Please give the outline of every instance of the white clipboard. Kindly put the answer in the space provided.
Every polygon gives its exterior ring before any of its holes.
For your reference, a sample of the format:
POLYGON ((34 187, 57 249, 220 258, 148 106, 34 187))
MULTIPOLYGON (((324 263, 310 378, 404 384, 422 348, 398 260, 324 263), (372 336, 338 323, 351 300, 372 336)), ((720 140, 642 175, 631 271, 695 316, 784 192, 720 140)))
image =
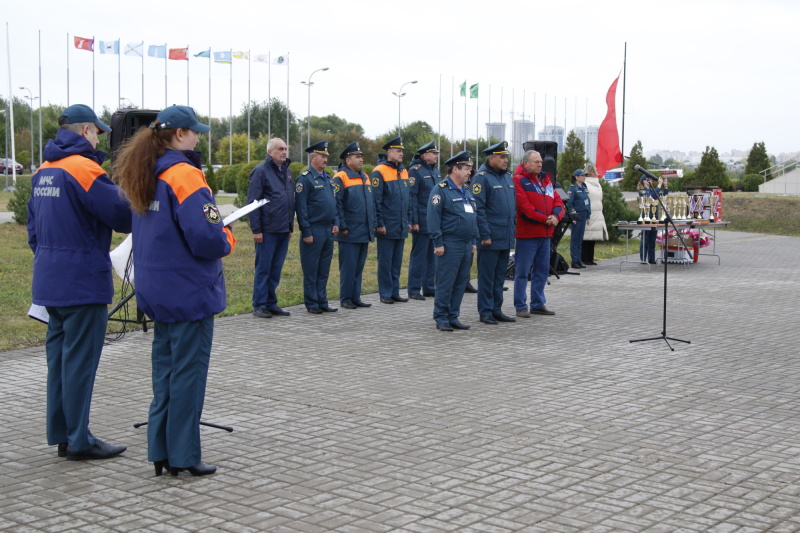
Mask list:
POLYGON ((261 207, 270 201, 266 199, 261 199, 259 200, 255 200, 249 204, 240 208, 229 215, 223 219, 223 225, 227 226, 240 218, 261 207))

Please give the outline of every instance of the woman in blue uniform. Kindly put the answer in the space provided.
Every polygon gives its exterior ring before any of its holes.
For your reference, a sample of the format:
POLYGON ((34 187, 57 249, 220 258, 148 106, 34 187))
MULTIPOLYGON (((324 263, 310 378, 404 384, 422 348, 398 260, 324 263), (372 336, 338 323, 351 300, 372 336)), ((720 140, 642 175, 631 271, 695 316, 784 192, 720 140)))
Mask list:
POLYGON ((198 141, 198 133, 208 133, 209 127, 198 122, 193 109, 183 106, 172 106, 161 111, 149 128, 142 128, 124 145, 116 157, 113 170, 133 209, 133 250, 137 306, 155 321, 152 351, 152 376, 154 397, 150 408, 148 424, 148 458, 154 462, 156 475, 161 475, 164 466, 174 475, 185 469, 195 476, 215 473, 217 467, 201 462, 199 425, 203 406, 213 333, 213 317, 226 307, 225 283, 221 259, 233 251, 236 241, 230 229, 224 226, 210 189, 200 168, 200 156, 193 149, 198 141))
POLYGON ((574 172, 572 179, 572 184, 568 190, 567 208, 572 221, 570 242, 571 268, 586 268, 582 261, 582 248, 585 230, 587 222, 591 214, 591 204, 588 191, 585 185, 585 180, 586 176, 583 170, 579 169, 574 172))

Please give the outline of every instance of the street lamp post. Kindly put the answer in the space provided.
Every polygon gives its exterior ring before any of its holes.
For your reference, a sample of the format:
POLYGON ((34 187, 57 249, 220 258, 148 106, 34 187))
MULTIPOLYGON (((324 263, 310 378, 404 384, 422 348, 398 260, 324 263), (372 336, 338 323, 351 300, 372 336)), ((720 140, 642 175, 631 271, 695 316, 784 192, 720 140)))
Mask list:
POLYGON ((33 101, 39 97, 33 97, 32 92, 29 88, 23 87, 19 87, 20 90, 26 90, 29 92, 29 96, 24 98, 28 98, 30 102, 30 126, 31 148, 30 155, 31 161, 30 168, 32 174, 35 168, 34 161, 34 146, 33 123, 33 101))
MULTIPOLYGON (((308 89, 308 104, 307 127, 307 147, 310 146, 310 118, 311 96, 311 87, 313 84, 311 81, 312 76, 317 72, 330 70, 327 66, 316 70, 312 72, 308 79, 308 82, 304 81, 301 81, 301 84, 307 85, 308 89)), ((307 156, 307 163, 310 167, 310 152, 307 156)))
POLYGON ((406 95, 402 91, 404 86, 410 84, 415 84, 419 81, 415 80, 413 81, 407 82, 403 84, 398 92, 393 92, 392 94, 398 97, 398 136, 402 135, 401 134, 401 98, 406 95))

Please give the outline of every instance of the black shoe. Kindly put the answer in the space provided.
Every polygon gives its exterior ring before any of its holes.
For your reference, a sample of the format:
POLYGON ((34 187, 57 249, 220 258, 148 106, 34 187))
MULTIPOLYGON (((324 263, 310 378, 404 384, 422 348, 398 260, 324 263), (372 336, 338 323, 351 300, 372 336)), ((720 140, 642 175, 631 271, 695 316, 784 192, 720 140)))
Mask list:
POLYGON ((652 265, 656 265, 657 263, 657 261, 655 260, 648 260, 648 263, 652 265))
POLYGON ((104 442, 99 439, 96 439, 95 444, 87 450, 81 451, 74 451, 67 447, 65 451, 68 460, 86 460, 111 458, 121 454, 128 448, 126 446, 109 444, 104 442))
POLYGON ((380 300, 382 303, 389 304, 393 304, 396 302, 390 297, 381 297, 380 300))
POLYGON ((396 302, 400 302, 402 303, 407 302, 410 300, 408 298, 404 298, 399 296, 392 296, 391 299, 396 302))
POLYGON ((509 287, 504 286, 503 289, 504 292, 509 290, 509 287))
POLYGON ((478 292, 476 288, 469 282, 466 287, 465 292, 468 293, 476 293, 478 292))
POLYGON ((425 296, 424 296, 420 294, 409 294, 408 297, 410 299, 424 301, 422 300, 426 300, 425 296))
POLYGON ((435 297, 435 293, 431 292, 427 292, 422 294, 424 295, 422 296, 429 297, 435 297))
POLYGON ((193 476, 199 476, 208 475, 212 474, 216 472, 217 467, 213 465, 208 465, 201 462, 196 465, 192 467, 184 468, 170 468, 171 475, 176 477, 182 471, 187 471, 193 476))
POLYGON ((328 305, 324 306, 320 306, 320 310, 324 312, 330 313, 334 313, 338 311, 338 308, 332 307, 331 307, 328 305))
POLYGON ((265 308, 257 308, 259 309, 254 309, 252 313, 255 317, 264 318, 272 318, 273 315, 265 308))
POLYGON ((530 312, 531 314, 544 315, 555 315, 555 312, 551 311, 544 306, 537 309, 531 309, 530 312))
POLYGON ((596 266, 597 264, 596 262, 592 261, 587 261, 582 263, 589 266, 596 266))
POLYGON ((502 313, 498 313, 500 314, 495 314, 494 313, 493 318, 499 322, 516 322, 516 319, 502 313))
POLYGON ((67 455, 67 443, 59 443, 57 447, 57 453, 58 457, 66 457, 67 455))
POLYGON ((345 302, 341 302, 341 307, 347 309, 357 309, 358 307, 357 305, 351 302, 347 301, 345 302))
POLYGON ((284 310, 279 307, 275 306, 277 307, 269 308, 268 310, 272 315, 277 316, 289 316, 292 314, 289 312, 284 310))
POLYGON ((157 461, 153 463, 155 472, 155 476, 161 476, 163 472, 163 469, 166 469, 169 473, 171 470, 167 460, 160 460, 162 461, 157 461))
POLYGON ((572 262, 574 263, 571 263, 571 268, 577 269, 586 268, 579 263, 572 262))
POLYGON ((372 304, 363 302, 364 301, 358 301, 354 304, 358 307, 363 308, 367 308, 372 306, 372 304))
POLYGON ((485 316, 481 316, 480 318, 480 322, 490 325, 497 325, 498 321, 493 317, 485 316))
POLYGON ((455 330, 453 328, 450 324, 446 323, 437 323, 436 328, 441 331, 451 332, 455 330))
POLYGON ((318 307, 310 307, 312 308, 307 308, 307 310, 309 313, 316 314, 318 315, 323 313, 323 311, 318 307))
POLYGON ((460 323, 460 321, 456 319, 455 321, 449 322, 453 329, 462 330, 466 330, 470 329, 471 326, 460 323))

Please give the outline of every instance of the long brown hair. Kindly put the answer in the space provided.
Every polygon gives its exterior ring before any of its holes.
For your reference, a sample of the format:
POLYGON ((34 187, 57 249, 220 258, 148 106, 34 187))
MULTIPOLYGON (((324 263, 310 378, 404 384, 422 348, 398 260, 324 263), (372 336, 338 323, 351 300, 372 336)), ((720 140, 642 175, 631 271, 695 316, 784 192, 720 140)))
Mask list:
POLYGON ((133 211, 138 214, 144 214, 148 209, 155 196, 156 180, 154 172, 157 159, 162 156, 176 132, 176 129, 160 129, 147 127, 139 130, 123 144, 117 153, 111 167, 112 174, 129 201, 133 211))

